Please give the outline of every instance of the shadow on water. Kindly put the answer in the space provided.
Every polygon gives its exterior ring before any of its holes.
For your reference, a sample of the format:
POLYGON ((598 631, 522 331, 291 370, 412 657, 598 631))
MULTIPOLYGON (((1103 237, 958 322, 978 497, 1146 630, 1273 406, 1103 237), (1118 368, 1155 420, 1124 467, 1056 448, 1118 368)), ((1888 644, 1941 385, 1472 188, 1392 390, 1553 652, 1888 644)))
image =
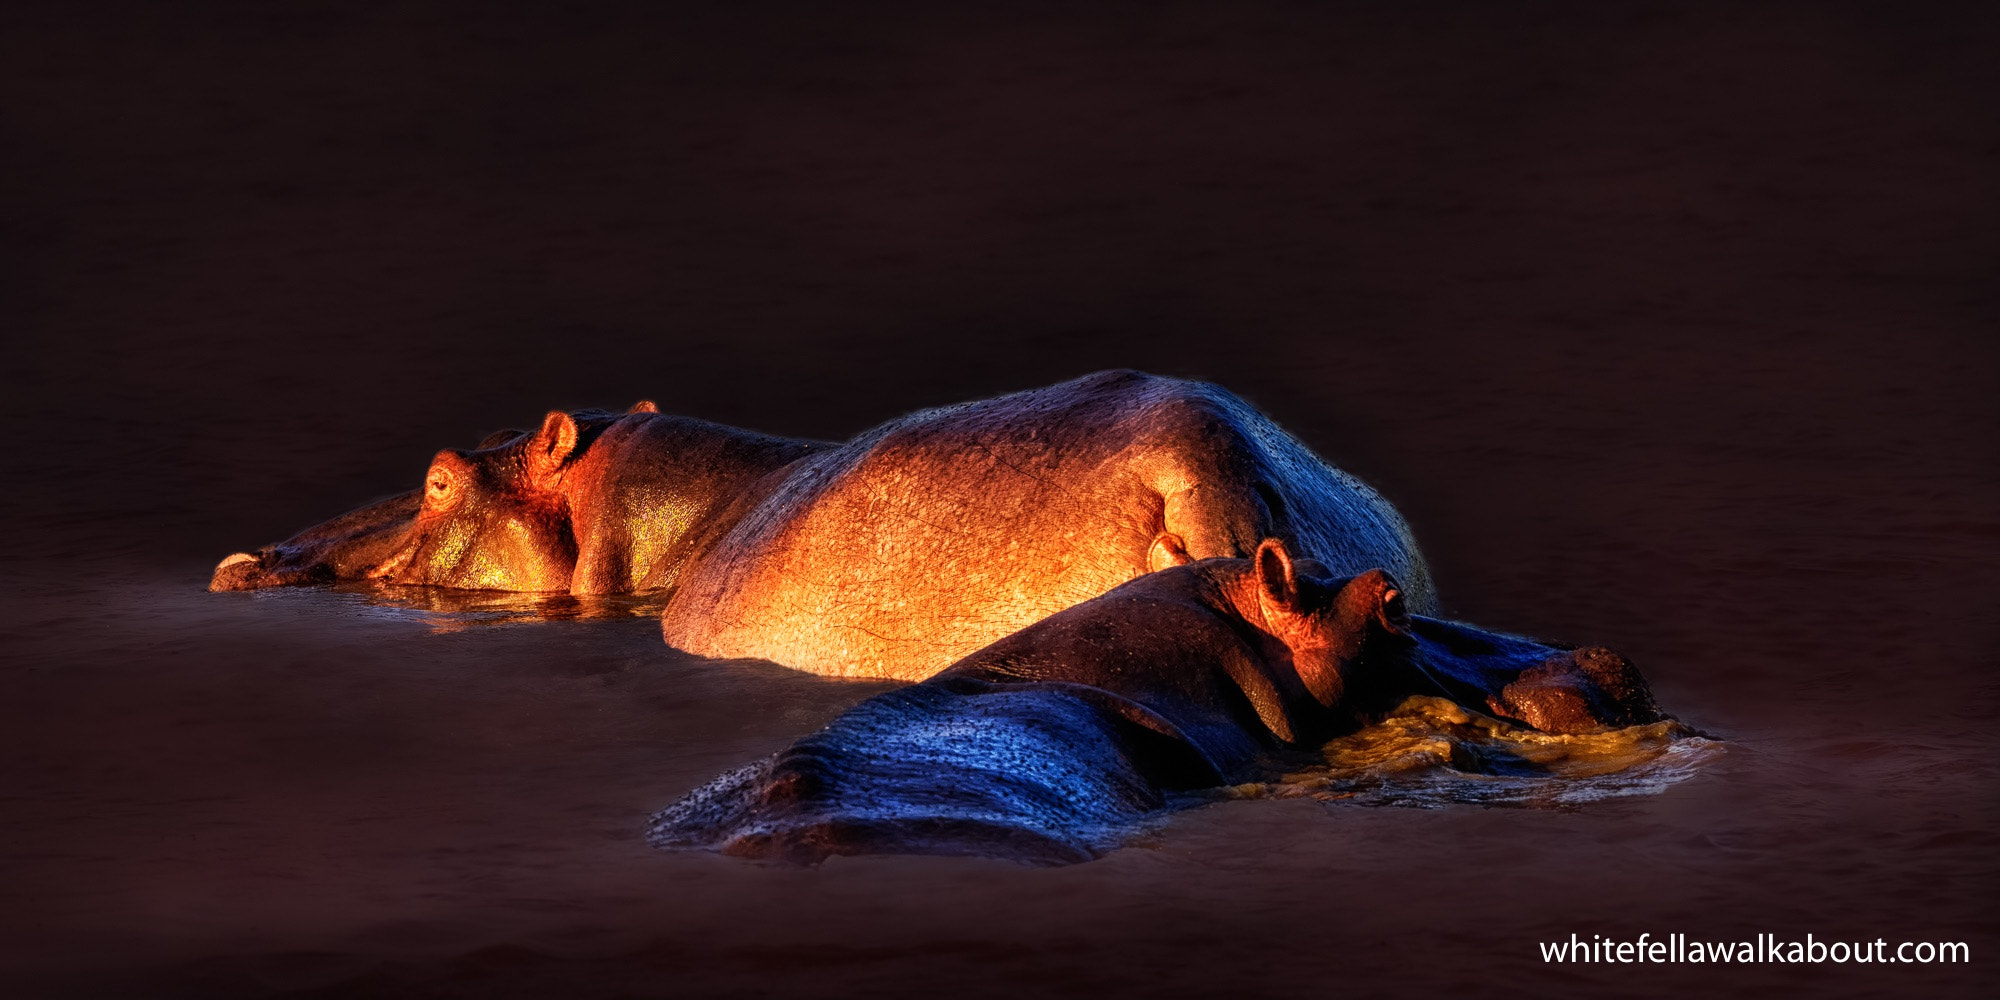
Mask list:
POLYGON ((1609 798, 1656 794, 1689 778, 1723 754, 1724 743, 1673 720, 1584 734, 1554 735, 1511 726, 1438 698, 1412 697, 1379 724, 1330 742, 1322 750, 1326 763, 1286 775, 1276 781, 1235 786, 1223 792, 1226 798, 1312 798, 1329 802, 1433 808, 1456 804, 1566 809, 1609 798))

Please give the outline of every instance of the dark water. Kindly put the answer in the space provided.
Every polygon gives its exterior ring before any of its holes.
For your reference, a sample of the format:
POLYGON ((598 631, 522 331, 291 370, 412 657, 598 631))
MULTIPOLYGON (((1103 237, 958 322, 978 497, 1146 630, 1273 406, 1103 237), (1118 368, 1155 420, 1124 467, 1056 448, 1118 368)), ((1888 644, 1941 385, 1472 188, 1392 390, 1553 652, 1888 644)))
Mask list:
POLYGON ((598 6, 568 15, 436 5, 379 17, 336 5, 199 13, 65 7, 0 30, 0 413, 10 450, 0 509, 0 992, 19 995, 1275 995, 1559 988, 1607 994, 1974 995, 2000 936, 1996 911, 1996 566, 2000 566, 1999 146, 1992 16, 1819 4, 1617 13, 1581 8, 1024 8, 1006 17, 855 7, 838 20, 598 6), (761 664, 699 662, 664 648, 642 605, 506 602, 474 610, 387 605, 357 591, 206 595, 214 560, 415 481, 432 452, 562 407, 633 402, 782 433, 838 438, 909 409, 1045 383, 1115 364, 1221 381, 1405 509, 1457 618, 1625 652, 1683 722, 1727 741, 1691 768, 1635 734, 1629 789, 1590 769, 1615 747, 1537 747, 1561 780, 1499 774, 1438 790, 1439 755, 1529 751, 1442 715, 1377 731, 1348 764, 1183 812, 1107 859, 1057 870, 957 859, 867 858, 798 870, 646 848, 643 818, 706 779, 782 746, 884 686, 824 681, 761 664), (1970 942, 1972 966, 1546 966, 1537 941, 1637 934, 1970 942))

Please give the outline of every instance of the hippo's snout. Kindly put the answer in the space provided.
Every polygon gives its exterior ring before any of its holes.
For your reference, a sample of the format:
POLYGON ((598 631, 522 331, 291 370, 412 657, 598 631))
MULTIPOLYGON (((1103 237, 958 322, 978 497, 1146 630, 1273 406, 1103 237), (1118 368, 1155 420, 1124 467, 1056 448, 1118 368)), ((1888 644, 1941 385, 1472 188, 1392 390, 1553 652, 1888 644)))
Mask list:
POLYGON ((249 553, 238 552, 227 557, 218 564, 213 572, 209 588, 210 592, 222 592, 255 589, 258 585, 256 581, 263 573, 261 563, 257 556, 249 553))
POLYGON ((420 502, 418 491, 408 491, 370 504, 322 524, 304 530, 283 541, 252 552, 234 552, 215 566, 208 589, 213 592, 252 590, 271 587, 325 584, 344 579, 362 579, 404 540, 416 518, 420 502))
POLYGON ((1489 701, 1489 708, 1549 733, 1570 733, 1586 731, 1602 726, 1627 726, 1655 722, 1663 718, 1645 681, 1628 659, 1603 647, 1590 647, 1565 652, 1523 672, 1489 701))
POLYGON ((276 549, 266 549, 256 553, 237 552, 227 557, 216 566, 208 589, 212 592, 243 591, 282 586, 304 585, 332 582, 335 576, 331 567, 322 562, 281 559, 276 549))

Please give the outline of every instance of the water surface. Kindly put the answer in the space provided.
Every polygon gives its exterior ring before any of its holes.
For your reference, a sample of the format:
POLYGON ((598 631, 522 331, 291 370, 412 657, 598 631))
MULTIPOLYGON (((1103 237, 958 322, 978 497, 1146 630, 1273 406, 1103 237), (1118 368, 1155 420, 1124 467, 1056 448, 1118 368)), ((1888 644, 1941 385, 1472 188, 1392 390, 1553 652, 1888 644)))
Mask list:
POLYGON ((2000 260, 2000 31, 1989 15, 1834 1, 1791 5, 1068 5, 1012 11, 848 5, 785 17, 730 5, 251 5, 44 4, 0 30, 0 428, 0 994, 25 996, 1244 995, 1444 994, 1984 996, 2000 937, 1995 724, 2000 708, 2000 367, 1992 261, 2000 260), (635 402, 773 433, 839 439, 912 409, 1052 383, 1115 365, 1219 381, 1398 504, 1416 530, 1452 618, 1629 655, 1666 709, 1723 745, 1655 730, 1602 740, 1529 740, 1427 708, 1336 748, 1338 764, 1181 811, 1102 861, 1048 870, 972 859, 843 858, 806 870, 645 847, 644 817, 722 771, 773 752, 882 688, 670 652, 644 608, 559 601, 420 608, 337 591, 215 596, 201 591, 215 560, 417 483, 432 453, 568 408, 635 402), (1547 966, 1536 943, 1572 936, 1806 934, 1972 943, 1973 966, 1547 966))

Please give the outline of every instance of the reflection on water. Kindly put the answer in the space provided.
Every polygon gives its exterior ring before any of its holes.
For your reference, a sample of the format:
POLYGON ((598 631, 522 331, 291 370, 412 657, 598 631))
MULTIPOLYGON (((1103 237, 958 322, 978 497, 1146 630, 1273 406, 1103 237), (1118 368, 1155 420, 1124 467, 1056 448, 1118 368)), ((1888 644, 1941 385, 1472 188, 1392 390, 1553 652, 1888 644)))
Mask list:
POLYGON ((1453 803, 1566 809, 1605 798, 1654 794, 1693 776, 1700 767, 1720 757, 1724 744, 1673 720, 1594 733, 1554 735, 1511 726, 1438 698, 1414 697, 1379 724, 1333 741, 1323 748, 1326 763, 1272 782, 1235 786, 1224 794, 1234 798, 1299 797, 1373 805, 1396 805, 1434 808, 1453 803))
POLYGON ((608 620, 658 617, 666 602, 663 594, 577 596, 565 593, 530 593, 474 590, 350 581, 322 588, 274 588, 252 592, 258 598, 268 600, 298 599, 300 594, 335 595, 363 617, 385 620, 419 622, 442 634, 476 627, 552 621, 608 620))

